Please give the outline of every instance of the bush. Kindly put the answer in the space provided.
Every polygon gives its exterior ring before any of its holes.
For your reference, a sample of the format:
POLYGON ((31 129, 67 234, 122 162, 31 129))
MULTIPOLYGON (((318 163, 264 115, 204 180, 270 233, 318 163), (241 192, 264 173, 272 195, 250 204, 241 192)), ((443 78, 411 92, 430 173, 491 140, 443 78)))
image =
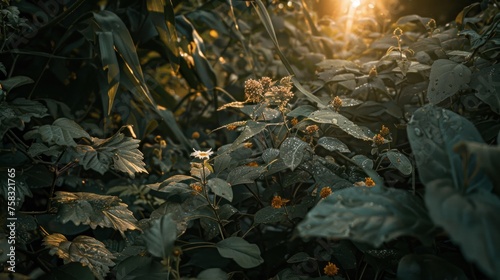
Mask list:
POLYGON ((500 279, 499 245, 500 228, 496 214, 500 209, 498 169, 500 117, 499 85, 500 18, 496 1, 466 6, 453 22, 440 26, 432 19, 410 14, 391 24, 382 18, 351 6, 348 16, 337 19, 317 18, 305 1, 266 4, 262 1, 208 1, 200 6, 197 1, 146 1, 101 2, 75 0, 68 3, 20 1, 2 1, 2 40, 0 112, 2 205, 5 221, 0 240, 4 272, 44 279, 191 279, 457 279, 500 279))

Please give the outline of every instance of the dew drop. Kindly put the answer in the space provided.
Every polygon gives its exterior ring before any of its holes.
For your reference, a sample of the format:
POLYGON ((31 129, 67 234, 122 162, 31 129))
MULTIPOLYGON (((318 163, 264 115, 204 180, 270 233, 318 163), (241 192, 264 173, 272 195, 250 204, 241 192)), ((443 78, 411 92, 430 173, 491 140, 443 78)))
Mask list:
POLYGON ((415 128, 414 131, 415 135, 418 136, 422 136, 422 132, 419 128, 415 128))

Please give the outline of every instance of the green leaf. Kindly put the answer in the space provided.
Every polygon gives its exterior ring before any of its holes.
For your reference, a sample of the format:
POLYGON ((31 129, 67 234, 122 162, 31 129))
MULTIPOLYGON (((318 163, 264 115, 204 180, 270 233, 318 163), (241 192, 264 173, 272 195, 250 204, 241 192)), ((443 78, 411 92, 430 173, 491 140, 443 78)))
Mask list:
POLYGON ((452 241, 456 242, 460 247, 462 252, 466 259, 477 264, 486 274, 492 278, 498 279, 500 276, 500 238, 500 223, 498 223, 498 213, 500 213, 500 198, 486 191, 478 191, 474 193, 465 194, 456 188, 450 178, 437 179, 426 184, 425 201, 430 216, 436 225, 441 226, 449 235, 452 241))
POLYGON ((139 173, 141 172, 148 173, 144 166, 142 151, 138 150, 140 140, 134 139, 130 137, 126 137, 123 133, 119 132, 107 139, 92 138, 93 145, 79 145, 76 149, 79 159, 79 164, 83 166, 86 170, 91 169, 103 174, 111 168, 114 170, 123 172, 127 174, 132 178, 135 178, 135 173, 139 173))
MULTIPOLYGON (((11 172, 7 172, 7 169, 2 168, 0 171, 0 195, 7 201, 12 201, 7 198, 11 197, 15 198, 15 204, 13 207, 17 209, 20 209, 24 202, 26 196, 33 197, 33 195, 30 188, 26 182, 26 176, 22 174, 20 169, 16 169, 15 173, 11 172), (9 178, 7 174, 14 174, 17 175, 13 178, 9 178), (14 196, 12 196, 12 191, 14 192, 14 196)), ((7 207, 4 208, 7 209, 7 207)))
POLYGON ((3 137, 6 131, 11 128, 17 128, 24 131, 25 123, 30 122, 32 117, 41 118, 47 116, 47 109, 44 105, 39 102, 25 99, 26 98, 16 98, 11 102, 0 102, 0 137, 4 138, 3 137))
POLYGON ((257 178, 259 178, 262 173, 266 171, 265 167, 261 166, 253 167, 255 166, 238 166, 230 171, 227 178, 227 182, 232 186, 238 185, 241 184, 249 184, 254 183, 257 178))
POLYGON ((101 94, 104 101, 104 111, 109 115, 111 112, 116 95, 118 89, 120 84, 120 69, 114 47, 113 33, 108 31, 109 32, 96 32, 99 44, 101 62, 102 64, 102 69, 106 72, 107 76, 106 87, 103 89, 107 91, 107 95, 101 94))
POLYGON ((17 87, 19 87, 23 85, 29 84, 34 82, 31 78, 24 76, 15 76, 15 77, 8 78, 10 79, 0 81, 2 88, 6 89, 7 92, 9 92, 13 89, 17 87))
POLYGON ((144 256, 131 256, 118 264, 116 268, 117 273, 116 276, 117 280, 139 280, 143 279, 154 280, 161 280, 168 279, 169 275, 167 268, 160 263, 154 260, 150 257, 144 256))
POLYGON ((391 166, 394 167, 399 170, 402 174, 406 175, 410 175, 412 173, 412 169, 413 169, 412 165, 408 158, 403 154, 397 151, 397 150, 387 151, 386 155, 390 161, 391 162, 391 166))
POLYGON ((234 260, 237 264, 243 268, 252 268, 258 266, 264 262, 260 255, 260 250, 257 245, 248 243, 247 241, 242 238, 238 237, 229 237, 217 243, 216 247, 221 256, 226 258, 230 258, 234 260))
POLYGON ((342 115, 338 113, 328 109, 321 110, 315 111, 308 116, 308 118, 315 122, 320 123, 331 124, 337 126, 342 130, 348 134, 354 137, 363 140, 370 141, 373 139, 367 135, 363 130, 363 129, 342 115))
POLYGON ((407 127, 407 132, 410 143, 416 162, 420 179, 425 185, 437 179, 448 178, 453 181, 453 185, 458 189, 467 188, 466 193, 474 192, 478 188, 485 190, 492 190, 492 185, 482 171, 481 171, 469 181, 467 186, 465 186, 465 177, 474 172, 475 164, 476 160, 472 158, 465 170, 459 155, 453 151, 454 146, 461 141, 483 142, 482 137, 471 122, 457 114, 451 111, 439 108, 431 105, 427 105, 415 111, 407 127))
POLYGON ((94 230, 97 226, 112 228, 119 231, 123 237, 126 230, 140 230, 136 225, 137 221, 132 212, 127 209, 127 205, 121 202, 119 198, 115 196, 100 195, 92 193, 76 192, 73 193, 58 191, 53 199, 58 206, 58 218, 63 224, 71 221, 77 226, 81 224, 88 225, 94 230))
POLYGON ((435 228, 428 216, 422 201, 418 198, 403 190, 378 187, 371 188, 359 187, 353 187, 340 190, 324 199, 315 206, 298 226, 299 234, 303 237, 347 238, 354 241, 364 242, 377 247, 400 236, 412 236, 418 238, 425 244, 430 244, 432 240, 432 234, 435 228))
POLYGON ((460 268, 447 261, 444 259, 434 255, 426 254, 423 255, 411 254, 403 257, 398 264, 397 275, 397 279, 414 280, 426 279, 431 280, 452 279, 461 280, 467 280, 468 278, 460 268))
POLYGON ((229 278, 227 273, 222 270, 219 268, 211 268, 209 269, 203 270, 203 271, 199 273, 196 279, 199 280, 226 280, 229 278))
POLYGON ((492 65, 492 66, 484 68, 477 72, 472 75, 470 86, 477 91, 475 95, 481 100, 485 103, 488 104, 495 113, 500 114, 500 65, 492 65))
POLYGON ((290 168, 292 171, 299 166, 303 159, 305 155, 305 150, 310 150, 310 146, 307 143, 296 137, 289 137, 283 141, 280 147, 280 156, 286 166, 290 168))
POLYGON ((224 180, 219 178, 212 178, 210 179, 209 179, 207 184, 210 189, 217 195, 222 197, 231 202, 233 198, 233 192, 232 188, 230 184, 224 180))
POLYGON ((68 241, 64 235, 57 233, 44 237, 44 245, 51 250, 48 252, 52 255, 56 254, 66 262, 79 262, 84 266, 88 266, 94 275, 100 280, 104 280, 104 277, 110 272, 109 267, 116 264, 111 260, 115 258, 111 252, 107 250, 104 244, 92 237, 80 235, 73 239, 73 241, 68 241))
POLYGON ((373 169, 374 164, 373 160, 364 155, 360 154, 361 155, 356 155, 352 157, 352 160, 358 164, 358 166, 364 169, 373 169))
POLYGON ((224 151, 224 153, 229 153, 237 149, 242 143, 263 131, 266 128, 267 124, 265 123, 261 123, 252 121, 248 121, 245 126, 244 129, 241 134, 237 137, 229 148, 224 151))
POLYGON ((465 89, 471 78, 471 72, 469 68, 463 64, 446 59, 437 59, 432 65, 429 80, 430 80, 427 93, 427 96, 431 104, 437 104, 461 90, 465 89))
POLYGON ((333 137, 321 137, 320 139, 319 137, 317 144, 330 151, 336 151, 343 152, 347 153, 350 152, 349 148, 344 143, 337 139, 333 137))
POLYGON ((145 230, 142 236, 146 244, 148 250, 153 256, 158 257, 163 259, 167 259, 170 255, 173 249, 175 241, 177 237, 177 229, 175 221, 174 221, 169 213, 160 218, 151 222, 151 226, 149 229, 145 230))
POLYGON ((267 207, 262 208, 255 213, 254 218, 254 224, 273 224, 282 221, 286 214, 286 212, 284 208, 277 208, 277 209, 270 206, 265 206, 267 207))
POLYGON ((500 169, 500 146, 491 146, 486 144, 473 142, 459 142, 453 147, 454 151, 462 155, 462 159, 467 158, 471 158, 476 157, 476 163, 478 167, 486 174, 493 183, 494 188, 497 195, 500 195, 500 177, 498 176, 498 172, 500 169))
POLYGON ((292 112, 287 113, 287 117, 306 117, 316 110, 317 109, 313 106, 309 105, 301 105, 291 111, 292 112))
POLYGON ((81 127, 75 122, 69 119, 63 118, 59 118, 54 121, 52 125, 45 125, 35 128, 24 135, 24 139, 33 139, 39 136, 43 142, 53 145, 76 147, 77 143, 73 139, 85 138, 90 140, 90 135, 81 127))
POLYGON ((304 252, 299 252, 295 254, 294 255, 287 259, 287 263, 299 263, 307 261, 314 258, 312 258, 308 255, 310 254, 308 254, 304 252))

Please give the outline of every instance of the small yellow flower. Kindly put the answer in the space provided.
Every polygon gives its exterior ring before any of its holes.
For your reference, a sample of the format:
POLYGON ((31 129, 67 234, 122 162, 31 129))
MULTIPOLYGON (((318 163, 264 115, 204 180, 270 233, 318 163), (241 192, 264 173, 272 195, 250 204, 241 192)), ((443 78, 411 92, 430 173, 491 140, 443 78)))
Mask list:
POLYGON ((383 125, 382 126, 380 130, 380 134, 381 136, 385 136, 389 135, 390 131, 389 128, 383 125))
POLYGON ((232 125, 228 125, 227 124, 226 129, 230 131, 233 131, 238 127, 235 125, 230 124, 232 125))
POLYGON ((271 203, 271 206, 276 209, 280 208, 286 204, 286 203, 290 201, 290 200, 282 198, 280 197, 282 196, 274 196, 271 203))
POLYGON ((335 96, 333 100, 332 99, 331 103, 336 111, 338 111, 342 105, 343 103, 341 99, 337 96, 335 96))
POLYGON ((315 125, 310 125, 305 128, 305 129, 308 134, 312 134, 318 131, 319 129, 319 127, 318 126, 314 124, 315 125))
POLYGON ((376 145, 380 145, 384 144, 385 140, 385 138, 380 134, 378 134, 373 137, 373 141, 376 145))
POLYGON ((324 268, 324 273, 328 276, 334 276, 338 274, 339 270, 339 268, 334 264, 330 262, 328 262, 328 263, 324 268))
POLYGON ((378 74, 376 67, 377 66, 373 66, 370 70, 369 73, 369 77, 372 78, 376 77, 378 74))
POLYGON ((196 195, 197 193, 201 193, 203 189, 202 185, 199 183, 193 183, 189 185, 193 189, 193 193, 191 194, 196 195))
POLYGON ((244 144, 243 142, 243 146, 246 148, 252 148, 253 147, 253 143, 249 142, 245 142, 244 144))
POLYGON ((207 151, 201 151, 195 150, 193 147, 194 152, 190 154, 190 155, 199 159, 209 159, 210 157, 213 153, 211 150, 211 148, 207 151))
POLYGON ((297 125, 299 121, 298 120, 297 118, 294 118, 290 121, 292 125, 293 126, 297 125))
POLYGON ((320 196, 321 198, 325 198, 331 194, 332 192, 331 188, 329 187, 326 187, 322 188, 320 192, 320 196))
POLYGON ((372 187, 376 185, 372 178, 370 177, 366 177, 365 180, 365 186, 368 187, 372 187))
POLYGON ((198 139, 200 137, 200 133, 196 131, 192 133, 192 138, 194 139, 198 139))
POLYGON ((257 162, 253 161, 248 163, 247 162, 246 166, 254 167, 258 167, 259 166, 257 162))
POLYGON ((177 257, 181 255, 182 253, 182 249, 179 247, 175 247, 172 252, 173 256, 177 257))
POLYGON ((403 32, 401 28, 397 27, 393 32, 393 35, 397 37, 401 37, 399 36, 403 35, 403 32))
POLYGON ((430 19, 428 23, 426 24, 426 28, 427 27, 432 30, 435 30, 437 27, 436 21, 434 19, 430 19))

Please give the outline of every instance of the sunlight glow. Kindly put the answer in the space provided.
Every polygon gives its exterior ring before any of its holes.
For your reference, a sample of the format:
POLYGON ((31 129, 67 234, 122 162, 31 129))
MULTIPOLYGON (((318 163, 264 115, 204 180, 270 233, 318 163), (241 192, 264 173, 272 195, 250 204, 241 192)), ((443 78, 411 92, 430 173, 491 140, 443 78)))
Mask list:
POLYGON ((351 7, 355 9, 356 8, 360 6, 361 5, 361 1, 359 0, 351 0, 351 7))

